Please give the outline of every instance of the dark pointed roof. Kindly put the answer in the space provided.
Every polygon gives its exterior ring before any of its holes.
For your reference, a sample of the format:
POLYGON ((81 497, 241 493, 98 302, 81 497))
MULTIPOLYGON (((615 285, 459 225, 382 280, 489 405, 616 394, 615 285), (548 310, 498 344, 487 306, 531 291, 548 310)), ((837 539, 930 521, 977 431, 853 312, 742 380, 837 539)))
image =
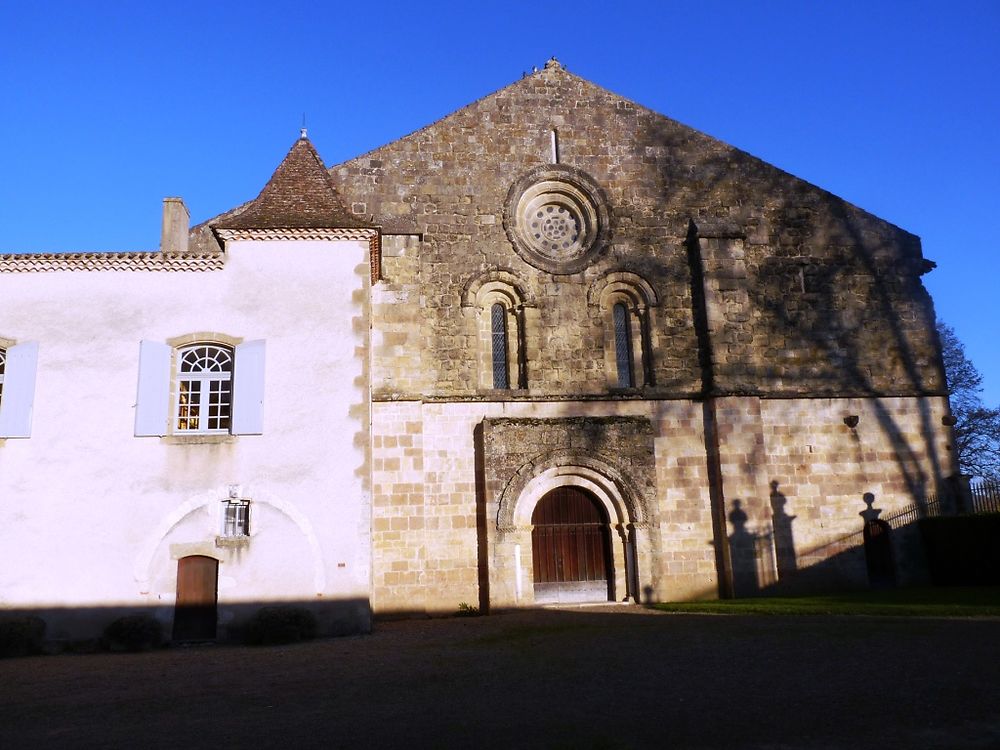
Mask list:
POLYGON ((224 219, 212 226, 217 229, 267 229, 372 228, 373 224, 349 212, 317 152, 303 131, 259 195, 238 214, 224 219))

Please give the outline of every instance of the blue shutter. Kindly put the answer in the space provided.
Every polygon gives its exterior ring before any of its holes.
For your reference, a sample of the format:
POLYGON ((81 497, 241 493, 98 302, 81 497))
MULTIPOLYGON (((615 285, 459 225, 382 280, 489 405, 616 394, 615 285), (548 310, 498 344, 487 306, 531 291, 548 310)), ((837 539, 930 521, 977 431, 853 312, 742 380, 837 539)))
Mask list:
POLYGON ((232 434, 263 434, 263 427, 264 374, 265 368, 265 340, 253 340, 236 346, 235 350, 232 434))
POLYGON ((2 396, 0 400, 0 438, 30 438, 32 420, 38 353, 38 342, 27 342, 7 349, 5 371, 2 396))
POLYGON ((140 344, 139 370, 135 419, 135 436, 162 436, 169 433, 170 367, 172 351, 170 346, 162 342, 143 340, 140 344))

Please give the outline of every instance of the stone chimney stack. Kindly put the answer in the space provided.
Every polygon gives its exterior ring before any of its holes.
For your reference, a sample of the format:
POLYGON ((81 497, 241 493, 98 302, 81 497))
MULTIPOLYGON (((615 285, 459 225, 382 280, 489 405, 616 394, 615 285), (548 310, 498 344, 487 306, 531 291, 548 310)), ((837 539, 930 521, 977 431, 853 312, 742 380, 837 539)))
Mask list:
POLYGON ((163 201, 163 214, 160 249, 166 253, 183 253, 187 251, 190 219, 190 214, 182 198, 178 197, 166 197, 163 201))

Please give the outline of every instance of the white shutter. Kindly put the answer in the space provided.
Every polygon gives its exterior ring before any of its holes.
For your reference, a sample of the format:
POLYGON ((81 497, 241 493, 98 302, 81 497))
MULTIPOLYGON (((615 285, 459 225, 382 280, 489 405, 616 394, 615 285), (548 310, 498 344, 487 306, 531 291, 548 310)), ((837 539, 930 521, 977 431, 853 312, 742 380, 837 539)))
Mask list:
POLYGON ((253 340, 236 346, 234 369, 232 434, 263 434, 264 373, 265 365, 265 340, 253 340))
POLYGON ((162 436, 168 434, 169 414, 170 366, 172 351, 170 346, 162 342, 143 340, 140 344, 137 397, 135 412, 135 436, 162 436))
POLYGON ((30 438, 37 366, 38 342, 27 342, 7 348, 5 370, 2 395, 0 399, 0 438, 30 438))

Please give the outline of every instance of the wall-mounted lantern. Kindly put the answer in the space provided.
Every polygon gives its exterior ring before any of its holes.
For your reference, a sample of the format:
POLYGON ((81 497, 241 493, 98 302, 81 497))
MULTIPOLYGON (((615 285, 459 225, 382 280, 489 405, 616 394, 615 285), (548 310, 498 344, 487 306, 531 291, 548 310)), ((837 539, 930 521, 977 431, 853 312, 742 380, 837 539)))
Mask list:
POLYGON ((859 422, 859 415, 850 415, 844 417, 843 421, 845 425, 852 429, 856 428, 859 422))

